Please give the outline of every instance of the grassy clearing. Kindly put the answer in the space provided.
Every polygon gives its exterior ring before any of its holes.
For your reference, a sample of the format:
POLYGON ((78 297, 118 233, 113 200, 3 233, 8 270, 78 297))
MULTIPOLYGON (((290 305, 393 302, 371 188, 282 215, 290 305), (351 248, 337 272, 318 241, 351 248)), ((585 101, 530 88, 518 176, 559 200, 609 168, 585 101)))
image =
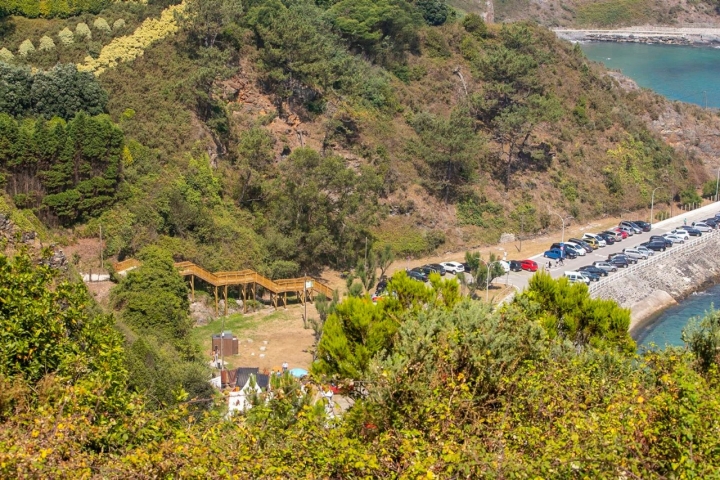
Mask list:
MULTIPOLYGON (((240 339, 246 338, 250 333, 254 331, 260 326, 276 320, 284 320, 288 318, 288 312, 284 310, 279 310, 269 314, 262 312, 249 315, 244 315, 240 313, 232 314, 224 317, 224 331, 229 331, 240 339)), ((202 352, 211 352, 211 335, 220 333, 223 329, 223 317, 219 317, 206 325, 194 328, 190 335, 191 340, 196 344, 200 346, 202 352)))
POLYGON ((652 5, 646 0, 611 0, 604 2, 590 3, 578 7, 577 14, 577 19, 580 24, 584 25, 608 27, 613 26, 623 26, 639 24, 650 19, 652 15, 652 5))

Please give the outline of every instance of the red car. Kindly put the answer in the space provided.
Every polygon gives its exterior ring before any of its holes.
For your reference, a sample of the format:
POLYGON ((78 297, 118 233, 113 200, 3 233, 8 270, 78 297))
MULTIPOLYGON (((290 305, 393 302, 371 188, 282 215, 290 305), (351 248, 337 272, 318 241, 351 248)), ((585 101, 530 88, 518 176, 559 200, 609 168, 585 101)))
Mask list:
POLYGON ((520 261, 520 262, 522 269, 525 270, 532 272, 536 272, 538 268, 538 264, 536 262, 532 260, 527 259, 520 261))
POLYGON ((620 229, 621 228, 614 228, 613 231, 621 234, 622 238, 623 239, 629 238, 628 237, 628 232, 620 229))

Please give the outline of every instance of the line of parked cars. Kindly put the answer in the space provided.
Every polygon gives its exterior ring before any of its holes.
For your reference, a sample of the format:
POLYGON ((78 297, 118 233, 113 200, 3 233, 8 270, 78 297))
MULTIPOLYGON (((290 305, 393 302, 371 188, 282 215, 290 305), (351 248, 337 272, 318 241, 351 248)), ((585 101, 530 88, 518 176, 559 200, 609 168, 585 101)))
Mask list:
MULTIPOLYGON (((662 235, 651 235, 648 240, 635 247, 622 249, 624 251, 608 255, 607 261, 597 261, 579 268, 575 271, 566 271, 565 276, 572 282, 583 282, 587 284, 622 268, 626 268, 630 265, 654 255, 658 251, 664 251, 676 244, 685 242, 693 236, 700 236, 704 233, 720 226, 720 212, 713 217, 699 222, 695 222, 690 226, 682 225, 669 232, 662 235)), ((623 221, 615 231, 621 233, 625 232, 629 236, 650 231, 650 223, 634 221, 623 221)), ((601 232, 601 234, 585 234, 581 240, 575 239, 570 239, 571 244, 578 244, 589 252, 604 245, 596 238, 610 232, 601 232), (593 245, 591 241, 586 240, 597 240, 597 246, 593 245), (583 239, 587 245, 582 245, 583 239)), ((623 241, 619 238, 614 241, 623 241)), ((607 237, 602 239, 607 241, 607 237)))
POLYGON ((621 221, 618 227, 597 233, 584 233, 581 238, 571 238, 566 242, 552 244, 548 250, 544 252, 544 257, 557 260, 562 259, 574 259, 579 256, 583 256, 597 249, 620 242, 634 235, 650 231, 651 225, 645 221, 621 221))

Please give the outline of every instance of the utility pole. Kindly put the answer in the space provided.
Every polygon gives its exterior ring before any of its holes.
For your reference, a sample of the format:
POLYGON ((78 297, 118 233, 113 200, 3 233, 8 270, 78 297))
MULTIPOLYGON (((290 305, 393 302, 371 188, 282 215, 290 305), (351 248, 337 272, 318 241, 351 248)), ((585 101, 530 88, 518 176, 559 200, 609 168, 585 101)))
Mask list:
POLYGON ((720 185, 720 168, 719 166, 718 171, 716 183, 716 189, 715 200, 717 203, 718 199, 718 188, 720 185))
POLYGON ((304 280, 304 284, 303 301, 304 307, 303 322, 304 328, 307 328, 307 273, 305 273, 304 280))
POLYGON ((521 216, 521 235, 519 241, 519 250, 521 253, 522 247, 522 237, 524 234, 524 216, 521 216))

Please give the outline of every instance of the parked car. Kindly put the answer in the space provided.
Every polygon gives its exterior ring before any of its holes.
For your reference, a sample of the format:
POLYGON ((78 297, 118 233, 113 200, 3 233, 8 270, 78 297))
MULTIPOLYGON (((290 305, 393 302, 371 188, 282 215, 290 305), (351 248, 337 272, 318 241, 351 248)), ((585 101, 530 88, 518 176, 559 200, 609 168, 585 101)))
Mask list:
POLYGON ((675 229, 678 231, 685 231, 688 235, 693 236, 701 236, 702 232, 699 230, 693 227, 689 226, 682 226, 675 229))
POLYGON ((638 220, 633 220, 631 222, 641 228, 643 232, 649 232, 651 229, 651 224, 647 222, 638 220))
POLYGON ((603 239, 596 235, 591 233, 585 233, 582 238, 583 240, 588 241, 593 240, 597 243, 599 247, 605 247, 607 244, 604 239, 603 239))
POLYGON ((620 232, 617 232, 612 230, 608 230, 600 233, 602 235, 608 235, 612 237, 616 242, 622 241, 624 237, 623 236, 620 232))
POLYGON ((606 244, 609 245, 613 245, 616 241, 614 235, 607 234, 603 233, 599 233, 598 236, 604 240, 605 240, 606 244))
POLYGON ((704 223, 713 228, 717 228, 717 227, 720 222, 718 219, 713 217, 714 218, 709 218, 702 221, 704 223))
POLYGON ((703 222, 693 222, 692 225, 693 227, 702 232, 709 232, 713 228, 703 222))
POLYGON ((649 255, 635 248, 625 248, 627 249, 623 249, 623 253, 629 258, 634 259, 640 259, 644 260, 648 258, 649 255))
POLYGON ((609 272, 613 272, 617 271, 617 266, 614 265, 609 262, 603 261, 595 261, 597 262, 593 262, 593 266, 600 268, 609 272))
POLYGON ((664 237, 674 243, 684 243, 685 241, 684 237, 679 236, 674 234, 669 233, 664 235, 664 237))
POLYGON ((641 245, 639 245, 635 247, 634 248, 643 253, 645 253, 649 258, 649 256, 653 256, 655 252, 653 250, 641 245))
POLYGON ((588 253, 585 250, 585 249, 569 243, 563 243, 564 248, 568 251, 573 253, 577 256, 584 256, 588 253))
POLYGON ((471 269, 469 264, 467 262, 463 262, 461 265, 463 266, 464 272, 466 272, 471 273, 471 269))
POLYGON ((627 227, 631 229, 632 229, 633 233, 638 234, 642 233, 643 229, 634 223, 630 221, 621 221, 619 225, 621 227, 627 227))
POLYGON ((523 270, 521 261, 513 260, 512 259, 509 263, 511 271, 518 272, 523 270))
POLYGON ((654 251, 665 251, 667 248, 665 241, 655 240, 650 240, 650 241, 642 243, 641 246, 654 251))
POLYGON ((594 249, 593 248, 590 244, 582 240, 574 238, 570 238, 572 239, 569 239, 569 243, 570 243, 581 246, 585 249, 587 253, 592 253, 594 249))
POLYGON ((432 273, 437 273, 441 275, 441 276, 446 274, 445 270, 441 265, 437 264, 428 264, 421 267, 419 267, 423 272, 424 273, 429 276, 432 273))
POLYGON ((625 239, 628 238, 629 235, 628 231, 621 229, 623 228, 617 227, 616 228, 612 230, 620 234, 624 240, 625 239))
POLYGON ((622 225, 618 227, 621 231, 626 233, 629 236, 633 236, 636 230, 631 227, 627 226, 622 226, 622 225))
POLYGON ((528 259, 519 262, 521 266, 522 270, 526 270, 532 272, 534 272, 538 270, 538 265, 535 261, 528 259))
POLYGON ((502 260, 500 260, 496 262, 499 264, 500 264, 503 269, 504 272, 507 273, 510 271, 510 265, 508 261, 502 260))
POLYGON ((590 283, 590 279, 582 274, 583 273, 572 271, 566 271, 564 275, 570 282, 571 283, 581 282, 582 283, 588 284, 590 283))
POLYGON ((441 262, 440 265, 444 268, 446 272, 452 273, 454 274, 463 273, 465 270, 462 264, 458 262, 450 261, 448 262, 441 262))
POLYGON ((413 279, 424 282, 428 282, 428 278, 426 274, 419 268, 415 268, 408 271, 407 272, 408 276, 413 279))
POLYGON ((543 256, 546 258, 555 259, 563 259, 565 258, 565 254, 562 250, 555 248, 544 252, 543 256))
POLYGON ((673 242, 669 239, 665 238, 664 236, 654 235, 652 236, 651 236, 649 240, 652 241, 660 241, 664 243, 666 247, 671 247, 673 246, 673 242))
POLYGON ((618 267, 626 268, 629 267, 630 263, 629 259, 626 257, 622 255, 616 255, 609 260, 609 263, 618 267))
POLYGON ((608 275, 608 271, 593 265, 587 265, 582 267, 581 267, 577 270, 580 271, 585 271, 601 276, 606 276, 608 275))
POLYGON ((598 281, 600 280, 600 276, 596 274, 586 271, 578 271, 578 273, 588 278, 590 282, 594 281, 598 281))
POLYGON ((663 235, 666 237, 670 234, 675 235, 680 237, 684 240, 688 240, 690 236, 688 232, 683 229, 679 228, 673 230, 667 234, 663 235))
POLYGON ((613 253, 608 256, 608 260, 612 263, 613 259, 618 258, 625 260, 628 264, 636 264, 638 260, 639 259, 632 258, 628 256, 622 252, 615 252, 617 253, 613 253))

